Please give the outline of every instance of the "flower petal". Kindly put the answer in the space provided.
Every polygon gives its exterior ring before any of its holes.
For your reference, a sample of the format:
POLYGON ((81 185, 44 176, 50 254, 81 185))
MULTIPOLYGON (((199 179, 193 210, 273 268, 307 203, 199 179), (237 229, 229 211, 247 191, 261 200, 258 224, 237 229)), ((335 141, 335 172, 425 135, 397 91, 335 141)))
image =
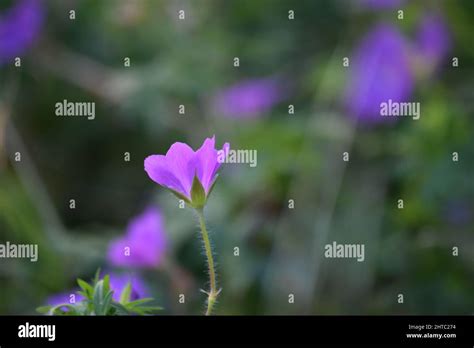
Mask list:
POLYGON ((423 55, 430 64, 438 65, 443 60, 450 49, 451 45, 451 36, 447 25, 443 17, 439 14, 432 13, 424 15, 419 26, 416 43, 417 43, 417 47, 421 55, 423 55))
POLYGON ((393 122, 395 118, 380 117, 380 104, 391 99, 396 102, 404 102, 411 95, 414 81, 408 58, 409 48, 407 41, 398 29, 392 25, 380 24, 369 32, 358 47, 351 62, 351 74, 346 91, 346 103, 351 115, 354 119, 368 124, 382 122, 393 122))
POLYGON ((110 273, 110 287, 113 292, 113 299, 119 302, 121 293, 128 283, 130 283, 132 288, 131 301, 150 296, 149 295, 149 291, 147 287, 141 278, 134 274, 122 274, 110 273))
POLYGON ((161 214, 155 207, 149 207, 143 213, 131 220, 127 228, 127 233, 123 238, 115 240, 110 244, 107 257, 110 263, 116 266, 125 267, 154 267, 158 266, 166 250, 166 238, 161 214), (125 255, 126 248, 129 248, 130 253, 125 255))
POLYGON ((151 155, 146 158, 144 163, 145 169, 150 178, 158 184, 181 193, 186 196, 189 196, 188 192, 185 189, 178 178, 172 173, 168 167, 166 157, 162 155, 151 155))
POLYGON ((166 236, 165 236, 163 223, 161 215, 156 208, 150 207, 143 213, 131 221, 127 229, 127 236, 131 244, 131 261, 137 266, 158 266, 166 248, 166 236))
POLYGON ((204 142, 200 149, 198 149, 196 153, 197 159, 197 175, 199 179, 207 194, 209 190, 213 179, 213 175, 215 172, 215 168, 218 163, 217 160, 217 152, 215 149, 215 135, 211 138, 207 138, 204 142))
POLYGON ((43 5, 41 1, 33 0, 14 1, 15 5, 0 15, 0 65, 16 56, 21 55, 33 44, 38 37, 43 25, 45 15, 43 5))
POLYGON ((130 260, 131 256, 126 256, 124 253, 126 247, 130 247, 130 242, 127 238, 122 238, 114 241, 110 243, 107 254, 107 258, 110 263, 115 266, 119 266, 120 267, 130 265, 130 260))
POLYGON ((189 198, 193 179, 196 171, 195 151, 185 143, 177 142, 171 146, 166 155, 166 164, 169 169, 173 174, 174 176, 179 182, 182 189, 177 191, 184 193, 189 198))
POLYGON ((216 112, 226 117, 237 118, 253 118, 261 116, 270 111, 274 105, 285 99, 285 92, 281 85, 279 79, 272 77, 260 78, 248 79, 241 81, 222 90, 215 95, 213 101, 213 106, 216 112))

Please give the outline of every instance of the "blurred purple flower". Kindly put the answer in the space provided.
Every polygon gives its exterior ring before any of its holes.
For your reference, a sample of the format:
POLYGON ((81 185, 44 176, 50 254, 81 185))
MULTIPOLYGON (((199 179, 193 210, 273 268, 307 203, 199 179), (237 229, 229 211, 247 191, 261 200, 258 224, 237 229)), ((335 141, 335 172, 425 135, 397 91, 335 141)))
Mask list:
POLYGON ((234 118, 253 118, 261 116, 270 110, 276 104, 284 99, 284 91, 277 78, 261 78, 259 79, 247 79, 230 86, 218 92, 213 99, 213 106, 216 113, 224 116, 234 118))
POLYGON ((130 281, 131 287, 131 294, 130 298, 132 301, 137 299, 144 298, 149 296, 149 291, 143 280, 137 275, 133 274, 122 274, 110 273, 110 288, 114 291, 113 298, 116 302, 120 300, 120 296, 123 290, 130 281))
MULTIPOLYGON (((145 170, 152 180, 191 201, 191 190, 194 177, 196 176, 204 189, 207 197, 217 177, 217 173, 221 165, 218 159, 218 152, 215 148, 215 136, 206 139, 200 149, 195 151, 185 143, 177 142, 173 144, 165 155, 152 155, 147 157, 144 162, 145 170)), ((225 143, 222 150, 227 153, 229 149, 229 144, 225 143)))
POLYGON ((61 304, 65 304, 67 303, 74 304, 83 300, 85 298, 84 297, 76 292, 80 289, 74 289, 73 291, 55 294, 47 298, 46 302, 48 305, 55 306, 61 304), (71 302, 72 299, 75 302, 71 302))
POLYGON ((470 205, 467 201, 463 200, 455 200, 447 203, 445 207, 443 212, 444 220, 448 223, 455 226, 464 226, 470 224, 473 219, 472 209, 471 209, 470 205))
POLYGON ((127 267, 155 267, 159 265, 164 255, 166 248, 166 240, 165 231, 161 214, 155 207, 148 207, 143 213, 136 217, 129 223, 126 234, 124 237, 114 241, 110 244, 108 252, 108 259, 110 263, 116 266, 127 267))
MULTIPOLYGON (((114 301, 119 301, 121 293, 126 286, 128 282, 130 282, 132 291, 130 298, 132 301, 149 296, 149 292, 143 280, 136 275, 119 274, 111 273, 110 275, 110 289, 114 292, 113 297, 114 301)), ((51 306, 70 303, 73 304, 85 300, 83 296, 77 293, 78 289, 77 288, 69 292, 55 294, 47 298, 46 303, 51 306), (71 303, 71 295, 75 295, 74 303, 71 303)))
POLYGON ((42 26, 44 17, 44 9, 40 0, 17 0, 14 5, 6 11, 0 13, 0 64, 4 63, 17 56, 19 56, 32 45, 38 36, 42 26))
POLYGON ((371 8, 376 10, 383 9, 392 9, 397 7, 401 5, 404 1, 405 0, 359 0, 359 2, 362 6, 371 8))
POLYGON ((411 94, 414 83, 409 60, 408 44, 397 28, 390 25, 380 24, 370 31, 358 46, 350 62, 351 71, 345 95, 346 106, 352 117, 365 123, 375 123, 385 121, 394 120, 394 117, 381 117, 380 112, 380 104, 390 99, 394 102, 404 102, 411 94))
POLYGON ((439 14, 430 13, 425 15, 421 20, 417 33, 416 44, 418 52, 422 57, 424 59, 423 64, 428 64, 435 67, 439 65, 441 61, 445 58, 451 46, 451 36, 447 25, 443 17, 439 14))

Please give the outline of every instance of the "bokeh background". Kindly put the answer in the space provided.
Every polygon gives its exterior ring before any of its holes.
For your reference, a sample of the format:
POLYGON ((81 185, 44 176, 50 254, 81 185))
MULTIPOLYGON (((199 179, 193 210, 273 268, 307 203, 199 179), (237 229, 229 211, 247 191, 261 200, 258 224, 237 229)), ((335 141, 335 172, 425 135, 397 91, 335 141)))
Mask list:
POLYGON ((142 162, 147 155, 165 153, 171 144, 180 140, 197 149, 205 138, 215 134, 218 147, 229 141, 232 148, 258 150, 258 164, 254 169, 245 164, 224 165, 206 212, 216 253, 221 292, 217 314, 472 314, 474 306, 474 148, 473 39, 474 1, 331 0, 199 0, 69 1, 1 0, 0 13, 0 242, 39 244, 39 261, 0 259, 0 314, 35 313, 35 308, 75 289, 75 278, 91 279, 97 269, 139 281, 164 309, 163 314, 200 314, 204 308, 207 274, 196 221, 191 209, 181 209, 176 198, 147 178, 142 162), (161 215, 166 245, 155 267, 117 267, 107 255, 112 243, 126 234, 130 221, 152 205, 161 215), (387 99, 420 102, 422 115, 418 121, 409 117, 389 119, 376 115, 380 102, 387 99), (365 261, 323 258, 325 243, 365 243, 365 261), (96 102, 96 119, 55 116, 55 105, 62 100, 96 102), (398 294, 404 294, 404 304, 397 303, 398 294), (398 209, 398 199, 404 199, 404 209, 398 209), (343 152, 349 152, 350 161, 343 161, 343 152), (15 66, 15 57, 21 57, 21 67, 15 66), (76 200, 76 209, 70 209, 70 199, 76 200), (185 114, 179 114, 179 105, 185 105, 185 114), (453 247, 459 247, 459 256, 453 256, 453 247), (179 303, 179 294, 185 294, 185 303, 179 303), (294 304, 288 302, 289 293, 295 296, 294 304), (130 57, 130 67, 124 65, 124 58, 130 57), (453 162, 453 152, 458 152, 459 160, 453 162), (21 152, 21 161, 15 161, 16 152, 21 152), (186 19, 178 18, 182 9, 186 19))

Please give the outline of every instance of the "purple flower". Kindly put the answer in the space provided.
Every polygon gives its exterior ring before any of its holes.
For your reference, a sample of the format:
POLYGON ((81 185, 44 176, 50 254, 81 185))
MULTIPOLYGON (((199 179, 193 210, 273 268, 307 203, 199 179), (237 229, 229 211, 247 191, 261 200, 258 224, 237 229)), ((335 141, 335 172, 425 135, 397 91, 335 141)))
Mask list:
POLYGON ((396 28, 390 25, 380 24, 367 34, 359 45, 350 62, 350 76, 345 95, 347 109, 355 119, 367 123, 375 123, 396 118, 390 117, 384 117, 380 115, 380 104, 390 99, 394 102, 404 102, 411 94, 414 83, 408 56, 408 45, 405 39, 396 28))
POLYGON ((148 207, 143 213, 136 217, 129 223, 126 234, 124 237, 114 241, 110 244, 108 252, 108 259, 114 266, 131 267, 157 267, 161 261, 166 249, 166 239, 162 217, 159 211, 153 207, 148 207))
POLYGON ((37 37, 42 26, 44 15, 44 10, 40 0, 18 0, 15 4, 5 12, 0 13, 0 64, 4 63, 21 54, 32 45, 37 37))
POLYGON ((276 78, 262 78, 260 79, 247 79, 218 92, 214 97, 213 102, 215 112, 226 117, 239 118, 254 118, 262 115, 270 110, 277 103, 284 99, 283 89, 276 78))
POLYGON ((368 7, 369 7, 376 10, 381 9, 392 9, 397 7, 401 5, 404 1, 405 0, 359 0, 359 1, 363 6, 368 7))
POLYGON ((51 295, 51 296, 47 298, 46 302, 48 305, 55 306, 62 304, 74 304, 83 300, 84 298, 83 296, 77 293, 80 289, 74 289, 73 291, 67 292, 51 295))
POLYGON ((451 46, 451 39, 450 32, 444 19, 441 15, 432 13, 423 16, 417 32, 416 45, 417 49, 423 60, 423 64, 428 64, 434 67, 438 66, 441 61, 445 58, 451 46))
POLYGON ((115 301, 119 301, 122 292, 125 288, 130 281, 131 287, 131 293, 130 300, 135 300, 149 296, 149 291, 143 280, 138 276, 134 274, 124 274, 110 273, 110 287, 113 292, 114 290, 113 298, 115 301))
MULTIPOLYGON (((202 207, 211 191, 214 184, 217 178, 217 173, 221 165, 218 152, 215 148, 215 136, 206 139, 200 149, 195 151, 185 143, 177 142, 173 144, 165 155, 152 155, 146 158, 144 164, 145 170, 151 179, 160 185, 170 190, 178 196, 186 201, 196 207, 202 207), (203 191, 201 196, 197 198, 191 194, 193 183, 198 183, 203 191)), ((228 153, 230 144, 226 143, 223 147, 222 152, 228 153)))

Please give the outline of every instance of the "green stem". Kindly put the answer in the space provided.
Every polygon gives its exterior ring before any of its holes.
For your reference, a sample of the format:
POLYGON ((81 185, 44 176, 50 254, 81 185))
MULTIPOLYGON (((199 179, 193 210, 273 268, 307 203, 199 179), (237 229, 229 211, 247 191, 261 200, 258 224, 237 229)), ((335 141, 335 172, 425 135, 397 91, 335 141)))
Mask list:
POLYGON ((218 294, 216 287, 216 276, 213 257, 212 252, 210 241, 205 222, 203 210, 201 209, 196 209, 198 216, 203 240, 206 254, 208 263, 210 282, 210 291, 206 294, 208 294, 207 308, 206 315, 211 315, 212 311, 214 305, 218 294))

